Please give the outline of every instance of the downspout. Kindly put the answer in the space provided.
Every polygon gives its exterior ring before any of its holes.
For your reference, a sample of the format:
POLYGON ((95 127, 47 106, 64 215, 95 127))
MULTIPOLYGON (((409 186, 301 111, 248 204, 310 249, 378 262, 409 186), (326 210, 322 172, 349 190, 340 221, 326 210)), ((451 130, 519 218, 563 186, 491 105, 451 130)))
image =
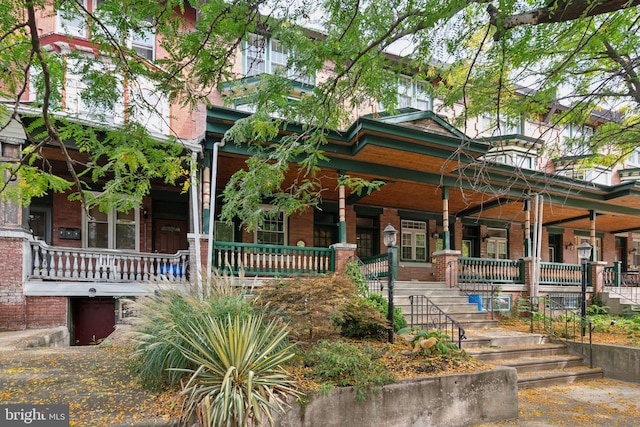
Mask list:
POLYGON ((191 203, 193 222, 195 253, 195 276, 197 293, 199 298, 202 296, 202 285, 200 239, 200 220, 199 222, 200 213, 198 206, 198 188, 196 172, 197 174, 197 153, 192 151, 191 166, 191 203))
POLYGON ((212 268, 213 244, 215 219, 216 200, 217 174, 218 165, 217 167, 218 154, 219 148, 225 146, 225 141, 221 140, 213 144, 212 158, 211 162, 210 195, 209 221, 208 238, 207 267, 207 277, 209 278, 211 274, 212 268))

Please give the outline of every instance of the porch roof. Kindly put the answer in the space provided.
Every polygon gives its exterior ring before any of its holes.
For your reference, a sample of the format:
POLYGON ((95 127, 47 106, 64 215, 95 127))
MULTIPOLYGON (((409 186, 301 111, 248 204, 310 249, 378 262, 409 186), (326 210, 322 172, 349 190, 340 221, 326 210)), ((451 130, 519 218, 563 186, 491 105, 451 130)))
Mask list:
MULTIPOLYGON (((541 193, 545 196, 544 225, 588 230, 590 226, 589 214, 592 209, 597 213, 596 226, 597 230, 615 233, 640 230, 640 186, 633 181, 614 186, 605 186, 540 171, 522 169, 507 165, 480 160, 493 145, 484 141, 470 139, 432 112, 403 111, 400 115, 380 117, 365 116, 360 118, 345 131, 328 133, 328 144, 322 147, 329 160, 321 162, 325 200, 338 200, 337 183, 339 175, 344 174, 369 180, 381 180, 385 182, 382 188, 369 195, 358 196, 352 195, 346 202, 422 212, 442 212, 442 186, 449 188, 449 214, 469 221, 525 222, 524 200, 534 193, 541 193)), ((211 107, 208 111, 206 148, 211 148, 236 121, 250 114, 220 107, 211 107)), ((246 145, 225 144, 219 155, 227 157, 218 170, 220 182, 226 182, 233 172, 245 166, 244 161, 249 154, 246 145)), ((282 134, 302 131, 296 124, 288 124, 282 134)), ((292 170, 289 179, 294 180, 296 171, 292 170)))

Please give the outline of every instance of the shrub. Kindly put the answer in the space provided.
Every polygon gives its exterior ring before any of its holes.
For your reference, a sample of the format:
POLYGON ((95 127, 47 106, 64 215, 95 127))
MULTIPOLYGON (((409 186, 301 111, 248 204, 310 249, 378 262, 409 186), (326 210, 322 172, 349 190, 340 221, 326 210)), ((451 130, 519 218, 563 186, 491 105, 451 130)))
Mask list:
POLYGON ((385 316, 383 316, 370 300, 358 296, 356 299, 346 304, 332 316, 332 321, 340 330, 341 334, 348 338, 359 339, 368 339, 366 338, 379 339, 384 338, 388 333, 388 322, 385 316))
POLYGON ((239 316, 222 319, 209 316, 194 318, 192 322, 181 325, 177 332, 183 344, 179 350, 198 368, 182 370, 192 375, 181 393, 186 396, 183 417, 186 422, 196 415, 201 424, 209 427, 229 425, 236 426, 273 424, 272 411, 284 412, 286 395, 300 396, 294 382, 281 366, 295 355, 292 345, 286 345, 286 328, 274 321, 264 325, 262 314, 251 314, 243 318, 239 316))
POLYGON ((230 279, 218 275, 203 284, 202 289, 190 289, 185 293, 175 290, 158 290, 152 294, 139 298, 134 305, 138 314, 133 322, 134 330, 133 337, 135 345, 133 368, 144 386, 153 389, 158 389, 168 386, 177 386, 183 375, 182 369, 193 368, 192 362, 186 358, 180 349, 188 346, 176 331, 184 328, 191 322, 204 317, 223 318, 236 315, 246 318, 254 309, 244 299, 241 290, 231 285, 230 279))
POLYGON ((287 280, 276 280, 268 282, 258 290, 258 297, 254 303, 266 310, 269 316, 280 318, 288 323, 296 326, 290 333, 291 339, 322 339, 338 332, 331 320, 332 316, 350 301, 353 301, 356 296, 356 287, 347 277, 336 275, 324 275, 311 277, 300 277, 287 280))
MULTIPOLYGON (((388 302, 386 298, 379 294, 372 293, 368 296, 368 300, 372 303, 381 314, 386 317, 388 313, 388 302)), ((403 328, 407 327, 407 322, 400 307, 394 307, 394 331, 397 332, 403 328)))
POLYGON ((367 391, 372 389, 372 386, 381 386, 394 382, 394 374, 387 370, 381 359, 382 353, 369 346, 362 349, 354 344, 343 342, 337 342, 321 341, 304 356, 304 365, 312 368, 309 377, 330 386, 341 387, 352 386, 354 390, 356 401, 365 401, 367 391))

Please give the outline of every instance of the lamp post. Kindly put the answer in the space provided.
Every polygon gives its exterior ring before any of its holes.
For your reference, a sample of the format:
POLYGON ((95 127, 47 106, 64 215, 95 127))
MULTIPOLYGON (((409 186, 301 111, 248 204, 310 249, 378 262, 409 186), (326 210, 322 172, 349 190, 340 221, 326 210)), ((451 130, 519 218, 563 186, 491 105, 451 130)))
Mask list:
POLYGON ((394 343, 394 314, 393 291, 393 248, 396 244, 397 230, 390 224, 388 224, 383 231, 383 237, 384 243, 387 247, 388 259, 388 320, 390 325, 388 339, 389 343, 394 343))
POLYGON ((586 333, 586 304, 587 270, 587 262, 591 255, 592 246, 586 242, 582 242, 578 247, 578 256, 581 261, 582 272, 581 289, 582 298, 581 303, 581 336, 584 337, 586 333))

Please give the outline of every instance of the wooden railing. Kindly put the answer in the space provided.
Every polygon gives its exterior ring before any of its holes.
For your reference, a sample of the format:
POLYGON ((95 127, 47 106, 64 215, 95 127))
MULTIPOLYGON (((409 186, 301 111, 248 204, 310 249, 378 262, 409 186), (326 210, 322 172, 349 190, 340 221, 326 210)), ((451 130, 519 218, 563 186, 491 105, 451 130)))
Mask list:
POLYGON ((29 277, 35 279, 78 281, 140 282, 158 280, 165 280, 173 282, 188 280, 188 270, 189 260, 188 251, 180 251, 174 255, 102 249, 85 249, 58 247, 50 246, 41 241, 32 241, 31 246, 31 267, 29 277))
POLYGON ((581 285, 582 273, 581 265, 577 264, 566 264, 560 263, 540 262, 540 284, 547 285, 581 285))
POLYGON ((361 260, 363 264, 366 268, 368 275, 378 277, 387 277, 389 268, 388 263, 388 253, 384 253, 372 256, 363 258, 361 260))
POLYGON ((482 281, 496 283, 524 283, 524 264, 522 260, 489 259, 483 258, 474 258, 462 257, 458 259, 458 283, 477 282, 482 281))
POLYGON ((228 242, 214 242, 213 265, 220 270, 236 274, 243 270, 245 274, 255 275, 276 276, 307 275, 328 273, 335 271, 335 254, 332 248, 320 248, 291 246, 269 245, 228 242))

